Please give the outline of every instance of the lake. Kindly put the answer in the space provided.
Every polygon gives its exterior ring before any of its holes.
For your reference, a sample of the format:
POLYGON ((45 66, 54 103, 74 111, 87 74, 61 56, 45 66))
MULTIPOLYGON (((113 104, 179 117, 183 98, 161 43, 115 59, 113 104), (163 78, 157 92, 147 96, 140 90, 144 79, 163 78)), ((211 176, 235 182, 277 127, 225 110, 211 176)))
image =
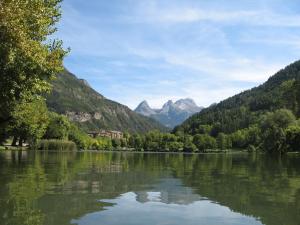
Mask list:
POLYGON ((69 225, 73 224, 84 225, 183 225, 257 225, 261 224, 272 225, 300 225, 300 155, 294 154, 278 157, 272 157, 260 154, 205 154, 195 155, 173 154, 121 153, 73 152, 65 153, 25 151, 21 152, 0 152, 0 225, 69 225))

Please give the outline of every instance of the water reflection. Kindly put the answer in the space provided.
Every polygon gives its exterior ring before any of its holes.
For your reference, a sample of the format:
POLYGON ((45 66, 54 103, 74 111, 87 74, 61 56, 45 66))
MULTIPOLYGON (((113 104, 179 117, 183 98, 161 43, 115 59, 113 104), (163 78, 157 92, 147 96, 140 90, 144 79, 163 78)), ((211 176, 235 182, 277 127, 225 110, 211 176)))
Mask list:
POLYGON ((192 188, 183 186, 183 185, 180 179, 168 178, 164 178, 157 183, 152 186, 151 190, 147 190, 135 192, 136 196, 136 200, 141 203, 152 202, 156 201, 159 202, 167 204, 171 204, 186 205, 194 203, 195 201, 199 201, 204 199, 206 198, 203 198, 199 195, 194 193, 194 191, 192 188))
POLYGON ((147 202, 140 203, 142 202, 137 201, 138 197, 136 193, 131 192, 120 195, 117 199, 111 200, 105 200, 108 202, 113 204, 113 206, 106 207, 104 211, 88 214, 78 220, 73 220, 72 223, 80 225, 112 225, 116 224, 131 225, 150 224, 173 225, 180 225, 184 224, 197 225, 211 225, 209 224, 219 225, 223 224, 228 225, 241 224, 248 225, 260 225, 261 223, 254 218, 241 215, 241 214, 232 212, 228 207, 221 206, 208 200, 196 201, 187 205, 183 204, 167 204, 162 201, 161 193, 157 192, 152 192, 146 193, 149 197, 147 202))
POLYGON ((0 156, 0 213, 1 225, 63 225, 78 224, 82 225, 97 224, 183 224, 239 224, 298 225, 300 221, 300 157, 296 155, 291 155, 281 158, 272 158, 261 155, 191 155, 169 154, 95 153, 7 152, 2 152, 0 156))

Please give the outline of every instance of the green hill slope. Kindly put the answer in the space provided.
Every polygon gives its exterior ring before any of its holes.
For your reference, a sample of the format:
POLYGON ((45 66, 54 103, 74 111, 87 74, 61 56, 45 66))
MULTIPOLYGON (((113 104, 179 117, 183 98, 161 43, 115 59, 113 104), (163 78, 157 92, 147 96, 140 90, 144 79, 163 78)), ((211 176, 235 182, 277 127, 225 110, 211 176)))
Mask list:
POLYGON ((269 80, 263 84, 257 87, 234 96, 203 110, 199 113, 186 120, 183 124, 175 128, 175 132, 180 131, 191 134, 202 133, 204 128, 205 130, 208 126, 213 136, 221 132, 229 134, 241 129, 249 127, 251 124, 255 124, 262 114, 282 108, 290 109, 298 118, 300 115, 300 61, 297 61, 269 78, 269 80))
POLYGON ((157 129, 164 131, 167 129, 157 122, 134 112, 125 106, 105 98, 89 86, 86 81, 78 79, 76 76, 66 70, 56 78, 53 82, 53 90, 50 94, 46 96, 47 104, 49 109, 58 113, 67 115, 70 119, 78 124, 82 128, 87 131, 92 131, 101 129, 116 130, 132 132, 145 132, 150 130, 157 129))

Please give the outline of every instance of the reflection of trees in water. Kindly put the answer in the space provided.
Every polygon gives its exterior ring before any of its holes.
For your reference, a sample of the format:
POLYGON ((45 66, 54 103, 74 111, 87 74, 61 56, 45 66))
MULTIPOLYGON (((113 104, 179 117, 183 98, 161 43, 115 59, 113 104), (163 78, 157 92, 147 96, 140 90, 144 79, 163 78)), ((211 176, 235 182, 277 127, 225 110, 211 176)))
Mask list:
POLYGON ((5 155, 3 161, 8 162, 0 166, 2 172, 6 172, 9 176, 4 176, 0 178, 2 184, 8 185, 0 187, 1 199, 1 204, 0 215, 3 220, 3 225, 9 225, 28 224, 32 225, 45 224, 69 224, 71 220, 87 213, 102 209, 105 204, 96 201, 105 198, 114 198, 139 187, 149 186, 160 172, 155 172, 153 177, 151 177, 151 172, 141 169, 144 165, 141 155, 137 155, 133 157, 126 154, 120 154, 106 153, 102 154, 84 153, 80 154, 70 153, 49 153, 51 152, 36 153, 32 152, 28 155, 15 152, 10 155, 5 155), (129 171, 129 165, 135 165, 137 169, 129 171))
POLYGON ((194 163, 192 172, 180 177, 184 180, 184 184, 194 188, 199 194, 228 207, 237 212, 258 218, 265 224, 276 225, 288 224, 289 225, 298 225, 300 220, 300 198, 299 194, 300 188, 300 170, 299 157, 291 156, 280 158, 270 158, 270 156, 256 155, 242 155, 238 156, 228 155, 224 156, 220 155, 203 155, 194 163))
MULTIPOLYGON (((35 207, 35 201, 41 197, 45 192, 47 186, 47 182, 45 173, 44 169, 41 165, 40 160, 38 155, 33 164, 23 169, 22 169, 21 173, 7 174, 11 176, 11 180, 7 185, 4 190, 1 191, 1 198, 5 193, 4 197, 8 198, 1 201, 1 213, 3 216, 2 224, 7 225, 16 225, 20 224, 29 225, 39 225, 44 223, 44 219, 45 217, 41 210, 35 207)), ((10 155, 6 155, 6 157, 11 157, 11 165, 4 165, 7 166, 12 166, 14 171, 14 166, 21 168, 22 161, 26 156, 26 152, 17 152, 10 155)))
POLYGON ((58 224, 62 225, 69 224, 72 219, 78 218, 88 213, 103 210, 109 203, 100 202, 101 199, 113 199, 124 193, 133 192, 137 193, 137 200, 141 202, 149 202, 149 192, 159 193, 158 200, 165 203, 184 204, 189 204, 200 199, 200 196, 206 197, 230 208, 235 211, 261 219, 266 224, 286 224, 297 225, 300 220, 300 170, 299 157, 291 156, 280 158, 272 158, 261 155, 192 155, 170 154, 92 153, 56 153, 46 152, 38 153, 30 152, 28 153, 10 153, 0 154, 0 183, 5 185, 0 186, 0 215, 3 220, 0 224, 9 225, 28 224, 32 225, 47 224, 51 225, 58 224))

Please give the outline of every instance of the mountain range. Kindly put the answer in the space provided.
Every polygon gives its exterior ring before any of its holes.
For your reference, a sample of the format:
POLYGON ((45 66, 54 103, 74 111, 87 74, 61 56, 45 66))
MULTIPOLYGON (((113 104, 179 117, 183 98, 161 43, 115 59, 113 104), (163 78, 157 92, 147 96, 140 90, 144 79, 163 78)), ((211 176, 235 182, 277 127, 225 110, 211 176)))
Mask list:
POLYGON ((65 71, 58 75, 56 79, 52 81, 53 88, 52 92, 46 96, 46 102, 49 110, 68 116, 70 120, 74 122, 86 131, 97 131, 101 129, 111 130, 126 131, 133 133, 137 132, 141 133, 156 129, 161 131, 165 131, 168 129, 153 119, 146 117, 135 112, 128 108, 128 107, 113 101, 106 98, 93 89, 88 83, 88 82, 82 79, 78 79, 76 76, 65 69, 65 71))
POLYGON ((172 128, 173 128, 178 125, 185 121, 185 120, 194 114, 200 112, 203 108, 196 105, 196 104, 192 99, 186 98, 188 99, 181 99, 175 102, 174 102, 170 100, 164 104, 162 108, 160 109, 152 109, 146 101, 141 102, 134 111, 140 114, 154 119, 162 124, 167 127, 172 128))

